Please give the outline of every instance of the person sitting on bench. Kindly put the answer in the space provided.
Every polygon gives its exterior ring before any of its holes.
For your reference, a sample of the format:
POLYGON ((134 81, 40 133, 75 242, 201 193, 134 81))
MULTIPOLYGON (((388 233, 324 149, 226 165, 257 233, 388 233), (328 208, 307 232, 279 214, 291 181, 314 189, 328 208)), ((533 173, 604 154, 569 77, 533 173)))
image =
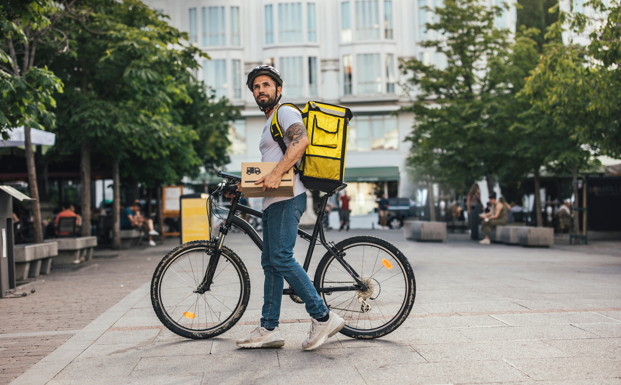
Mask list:
POLYGON ((486 238, 479 242, 481 244, 490 244, 491 242, 489 236, 492 230, 501 225, 505 225, 507 222, 507 209, 502 203, 497 201, 495 192, 491 192, 489 195, 490 213, 479 214, 483 221, 481 228, 486 238))
POLYGON ((152 246, 156 246, 156 243, 153 241, 152 236, 160 234, 154 230, 153 223, 152 219, 148 219, 140 215, 140 205, 138 201, 135 201, 133 205, 126 208, 122 211, 121 216, 121 230, 141 229, 148 233, 149 245, 152 246))
POLYGON ((58 232, 59 221, 61 217, 62 218, 72 217, 76 218, 76 233, 82 221, 81 216, 75 213, 75 207, 71 204, 67 202, 63 202, 61 206, 63 210, 59 213, 58 213, 55 219, 55 226, 57 235, 62 236, 73 235, 68 232, 58 232))

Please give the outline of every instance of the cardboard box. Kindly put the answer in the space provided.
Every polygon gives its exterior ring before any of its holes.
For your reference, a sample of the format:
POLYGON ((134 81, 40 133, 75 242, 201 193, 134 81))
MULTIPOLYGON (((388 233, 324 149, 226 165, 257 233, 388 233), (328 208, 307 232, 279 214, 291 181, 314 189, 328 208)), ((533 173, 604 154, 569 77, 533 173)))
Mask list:
POLYGON ((254 185, 260 178, 269 174, 276 166, 279 162, 250 162, 248 163, 242 163, 242 190, 245 197, 294 197, 295 193, 294 189, 295 183, 295 175, 292 168, 282 176, 281 183, 278 189, 274 191, 262 191, 263 183, 254 185))

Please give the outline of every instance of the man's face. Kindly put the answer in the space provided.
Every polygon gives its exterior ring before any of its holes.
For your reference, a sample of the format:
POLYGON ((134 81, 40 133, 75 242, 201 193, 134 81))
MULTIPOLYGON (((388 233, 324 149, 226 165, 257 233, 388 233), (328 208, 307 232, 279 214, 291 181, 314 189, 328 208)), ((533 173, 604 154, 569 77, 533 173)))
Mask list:
POLYGON ((495 198, 490 198, 490 203, 491 205, 495 205, 497 202, 495 198))
POLYGON ((75 212, 75 207, 72 205, 70 205, 69 209, 71 212, 75 212))
POLYGON ((264 107, 268 106, 274 103, 278 97, 281 91, 281 87, 276 87, 276 83, 270 76, 262 75, 255 78, 253 82, 253 96, 256 102, 259 106, 264 107))

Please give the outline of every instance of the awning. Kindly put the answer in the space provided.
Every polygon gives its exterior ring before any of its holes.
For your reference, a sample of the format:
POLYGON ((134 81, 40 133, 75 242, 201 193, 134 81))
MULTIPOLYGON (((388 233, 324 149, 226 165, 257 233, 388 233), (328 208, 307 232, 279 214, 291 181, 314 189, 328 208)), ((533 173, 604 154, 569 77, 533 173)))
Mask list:
MULTIPOLYGON (((24 127, 19 127, 13 129, 9 134, 9 139, 6 141, 2 141, 0 138, 0 147, 8 147, 25 146, 25 136, 24 127)), ((48 132, 36 129, 31 129, 31 139, 33 145, 42 145, 53 146, 55 143, 55 134, 48 132)))
POLYGON ((12 187, 10 186, 2 185, 1 187, 0 185, 0 190, 4 191, 8 194, 21 201, 26 200, 33 200, 35 199, 31 198, 12 187))
POLYGON ((399 181, 400 177, 399 168, 395 166, 391 166, 389 167, 376 167, 354 168, 346 168, 345 173, 345 183, 360 182, 382 182, 399 181))

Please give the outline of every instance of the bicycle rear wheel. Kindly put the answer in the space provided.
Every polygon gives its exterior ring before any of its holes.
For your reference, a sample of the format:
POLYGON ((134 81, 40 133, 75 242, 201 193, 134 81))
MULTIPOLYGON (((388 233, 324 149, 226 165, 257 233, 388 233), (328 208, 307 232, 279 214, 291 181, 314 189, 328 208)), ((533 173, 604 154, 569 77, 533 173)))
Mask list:
POLYGON ((341 333, 353 338, 378 338, 390 333, 400 326, 407 318, 415 302, 416 285, 413 271, 406 257, 393 245, 381 239, 368 236, 359 236, 340 241, 335 248, 344 254, 344 259, 357 273, 370 289, 364 291, 329 291, 329 287, 352 286, 356 283, 331 253, 327 252, 318 265, 315 276, 315 285, 329 309, 345 319, 346 323, 341 333))
POLYGON ((225 332, 237 323, 242 316, 248 304, 250 293, 250 280, 246 267, 239 257, 230 249, 223 247, 210 290, 202 294, 194 292, 202 281, 211 256, 215 250, 212 244, 206 241, 192 241, 177 247, 162 259, 154 274, 151 285, 151 299, 154 310, 159 319, 169 330, 183 337, 194 339, 202 339, 214 337, 225 332))

